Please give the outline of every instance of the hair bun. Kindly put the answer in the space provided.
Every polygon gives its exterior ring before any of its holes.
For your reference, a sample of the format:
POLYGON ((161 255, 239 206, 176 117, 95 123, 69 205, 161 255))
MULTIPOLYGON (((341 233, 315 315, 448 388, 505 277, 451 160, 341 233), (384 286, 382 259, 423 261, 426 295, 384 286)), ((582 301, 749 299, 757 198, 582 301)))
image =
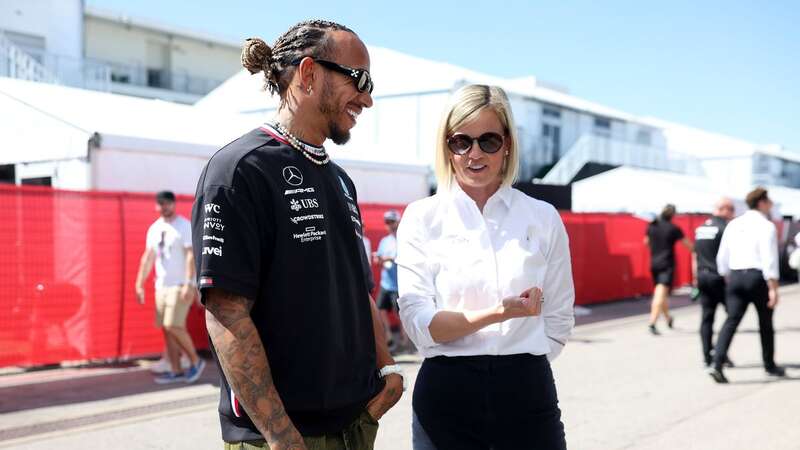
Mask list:
POLYGON ((260 38, 255 37, 246 39, 242 49, 241 58, 242 66, 248 70, 251 74, 255 74, 263 70, 267 79, 271 79, 272 74, 271 67, 273 61, 271 48, 260 38))

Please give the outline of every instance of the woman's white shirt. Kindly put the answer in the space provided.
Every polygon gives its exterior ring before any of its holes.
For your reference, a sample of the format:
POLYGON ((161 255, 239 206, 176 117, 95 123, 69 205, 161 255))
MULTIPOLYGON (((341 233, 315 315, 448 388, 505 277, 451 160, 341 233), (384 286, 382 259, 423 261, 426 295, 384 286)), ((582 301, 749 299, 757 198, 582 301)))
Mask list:
POLYGON ((406 208, 397 233, 397 254, 400 316, 407 333, 424 357, 447 356, 530 354, 539 355, 546 354, 551 361, 560 353, 574 326, 574 291, 567 233, 559 215, 550 204, 534 199, 513 188, 503 186, 488 200, 482 214, 475 202, 454 183, 452 189, 412 203, 406 208), (437 311, 468 311, 484 309, 498 304, 504 298, 518 295, 526 289, 534 286, 542 289, 544 301, 541 316, 512 319, 488 326, 475 333, 447 343, 435 343, 428 327, 437 311))

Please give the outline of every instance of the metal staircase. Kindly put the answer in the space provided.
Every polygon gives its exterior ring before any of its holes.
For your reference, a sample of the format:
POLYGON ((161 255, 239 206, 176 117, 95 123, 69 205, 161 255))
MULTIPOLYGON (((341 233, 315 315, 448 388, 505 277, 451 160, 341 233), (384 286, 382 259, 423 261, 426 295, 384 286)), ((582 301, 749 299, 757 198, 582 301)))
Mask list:
POLYGON ((31 81, 58 84, 62 84, 57 76, 51 72, 42 64, 25 52, 16 46, 0 31, 0 76, 21 79, 31 81))
POLYGON ((606 137, 594 135, 583 135, 576 142, 544 177, 541 183, 563 185, 570 184, 579 171, 588 163, 596 163, 614 166, 625 166, 674 172, 683 174, 700 176, 704 174, 700 161, 687 155, 667 151, 666 149, 617 140, 606 137))

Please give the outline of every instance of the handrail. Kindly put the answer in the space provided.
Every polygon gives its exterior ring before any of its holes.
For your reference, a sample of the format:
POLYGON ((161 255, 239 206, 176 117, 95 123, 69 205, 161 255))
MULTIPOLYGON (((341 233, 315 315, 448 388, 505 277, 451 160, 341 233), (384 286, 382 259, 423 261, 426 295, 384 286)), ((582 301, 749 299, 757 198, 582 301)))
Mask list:
POLYGON ((59 78, 51 72, 41 63, 12 43, 3 32, 0 32, 0 75, 24 80, 57 84, 61 84, 59 78))
POLYGON ((569 184, 573 178, 585 164, 592 162, 617 166, 626 166, 667 171, 691 175, 703 175, 704 171, 699 160, 690 156, 660 148, 629 142, 617 140, 592 134, 587 134, 580 137, 576 142, 544 177, 542 181, 549 184, 569 184))

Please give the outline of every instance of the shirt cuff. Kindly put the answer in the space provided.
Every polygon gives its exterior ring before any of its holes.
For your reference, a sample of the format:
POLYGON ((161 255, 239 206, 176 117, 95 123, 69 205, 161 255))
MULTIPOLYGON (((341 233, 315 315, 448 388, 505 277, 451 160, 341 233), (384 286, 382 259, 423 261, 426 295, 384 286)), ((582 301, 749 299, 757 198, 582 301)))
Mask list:
MULTIPOLYGON (((257 299, 258 291, 257 286, 251 284, 234 278, 222 275, 218 275, 206 272, 199 277, 199 288, 201 292, 209 288, 217 288, 235 295, 241 296, 254 301, 257 299)), ((205 306, 205 296, 201 294, 201 303, 205 306)))
POLYGON ((550 345, 551 351, 546 355, 549 362, 551 362, 557 358, 563 350, 565 346, 558 342, 552 338, 548 337, 548 340, 550 345))
POLYGON ((432 347, 438 344, 433 339, 429 328, 433 318, 438 311, 434 308, 420 310, 413 319, 414 326, 418 332, 418 336, 421 342, 416 343, 418 346, 426 348, 432 347))

